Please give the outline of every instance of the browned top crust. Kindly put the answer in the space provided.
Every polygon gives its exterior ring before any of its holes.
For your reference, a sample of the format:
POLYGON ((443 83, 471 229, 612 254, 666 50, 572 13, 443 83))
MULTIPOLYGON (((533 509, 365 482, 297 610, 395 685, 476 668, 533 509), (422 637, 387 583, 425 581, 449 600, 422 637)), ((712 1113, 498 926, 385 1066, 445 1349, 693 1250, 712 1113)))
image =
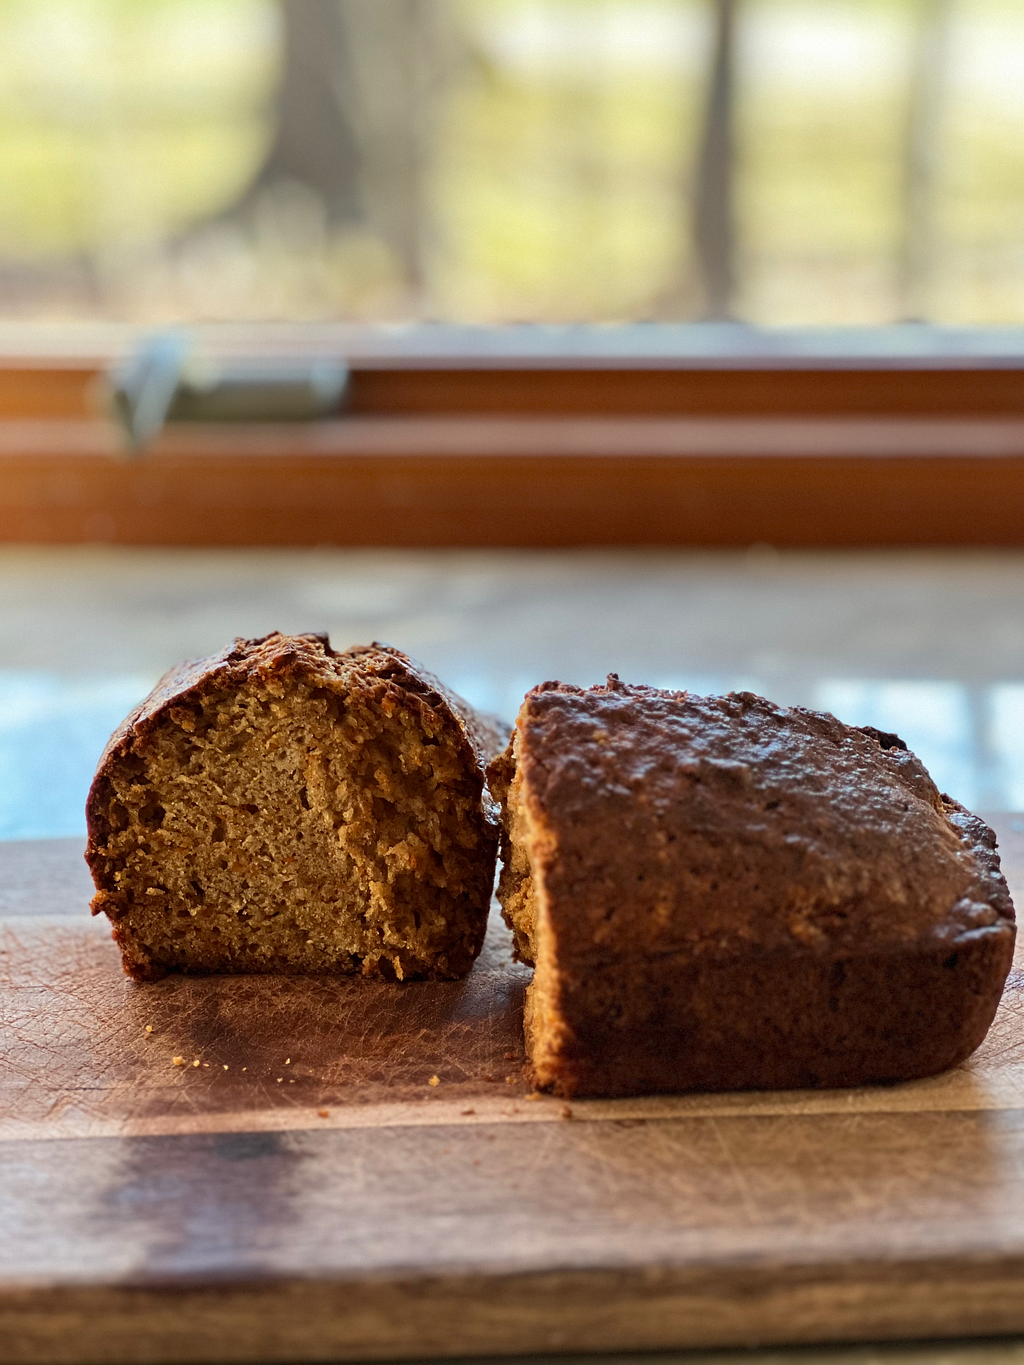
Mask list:
MULTIPOLYGON (((106 836, 107 813, 104 807, 102 778, 114 760, 124 755, 176 704, 186 702, 213 686, 238 687, 250 676, 329 673, 342 680, 347 672, 357 672, 362 682, 379 680, 381 700, 409 709, 427 708, 449 714, 461 729, 471 761, 482 770, 507 740, 509 730, 497 718, 479 713, 398 649, 379 643, 334 651, 326 634, 314 632, 291 636, 274 632, 255 639, 238 638, 218 654, 180 663, 167 672, 148 695, 115 730, 101 755, 85 806, 89 838, 85 855, 99 887, 104 883, 105 863, 98 846, 106 836)), ((485 813, 493 823, 496 818, 484 789, 485 813)))
MULTIPOLYGON (((748 692, 705 697, 623 684, 611 674, 606 685, 589 689, 548 682, 528 693, 518 719, 517 766, 535 837, 533 876, 542 879, 560 963, 613 962, 678 952, 716 958, 794 951, 846 954, 906 951, 922 940, 950 944, 992 936, 1013 937, 1013 909, 989 827, 937 789, 921 763, 895 736, 843 724, 830 715, 775 705, 748 692)), ((496 786, 509 781, 509 753, 491 765, 496 786)))

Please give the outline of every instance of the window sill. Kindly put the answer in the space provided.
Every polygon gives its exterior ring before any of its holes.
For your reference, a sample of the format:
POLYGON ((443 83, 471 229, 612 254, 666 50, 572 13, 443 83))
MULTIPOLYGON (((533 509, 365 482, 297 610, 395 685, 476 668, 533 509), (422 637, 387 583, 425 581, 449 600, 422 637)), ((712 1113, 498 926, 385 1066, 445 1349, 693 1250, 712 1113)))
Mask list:
POLYGON ((1024 545, 1024 334, 1018 329, 975 331, 922 327, 772 332, 736 326, 666 326, 649 324, 605 328, 287 325, 196 328, 196 344, 213 356, 345 356, 352 373, 345 416, 309 424, 173 425, 137 460, 121 460, 116 430, 96 414, 102 368, 139 340, 134 329, 0 329, 0 540, 52 543, 350 545, 428 546, 650 544, 824 546, 1024 545))
POLYGON ((1020 546, 1024 537, 1024 420, 992 419, 655 418, 425 416, 343 419, 307 424, 173 425, 138 458, 124 459, 115 428, 97 420, 0 422, 0 540, 51 543, 451 546, 712 545, 845 546, 937 545, 1020 546))

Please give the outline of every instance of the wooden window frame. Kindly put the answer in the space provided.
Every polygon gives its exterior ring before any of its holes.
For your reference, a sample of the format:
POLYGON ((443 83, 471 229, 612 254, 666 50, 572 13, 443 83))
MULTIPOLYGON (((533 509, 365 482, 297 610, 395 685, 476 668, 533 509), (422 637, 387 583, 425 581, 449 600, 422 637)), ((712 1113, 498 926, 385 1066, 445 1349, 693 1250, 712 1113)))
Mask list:
POLYGON ((731 326, 639 326, 604 328, 523 328, 284 326, 197 328, 197 344, 215 355, 326 355, 346 358, 351 374, 347 407, 337 418, 313 423, 174 424, 137 458, 126 459, 116 429, 97 404, 105 369, 138 340, 130 329, 67 331, 0 330, 0 541, 158 545, 606 546, 610 545, 947 546, 1020 547, 1024 542, 1024 335, 1017 331, 946 331, 927 327, 771 333, 731 326))

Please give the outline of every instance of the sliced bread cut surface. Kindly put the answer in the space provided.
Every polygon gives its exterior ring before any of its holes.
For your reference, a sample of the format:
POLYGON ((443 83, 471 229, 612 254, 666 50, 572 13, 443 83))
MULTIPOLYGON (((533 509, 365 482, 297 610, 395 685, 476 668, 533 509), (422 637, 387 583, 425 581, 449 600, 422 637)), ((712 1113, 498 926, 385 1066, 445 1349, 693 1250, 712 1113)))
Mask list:
POLYGON ((508 737, 396 650, 378 645, 333 651, 325 635, 275 635, 236 642, 220 654, 172 670, 113 735, 102 757, 87 801, 88 861, 97 889, 92 908, 110 917, 127 973, 140 981, 169 972, 350 974, 396 979, 461 977, 470 969, 483 941, 496 857, 497 820, 484 785, 483 766, 508 737))
POLYGON ((920 762, 895 736, 846 726, 831 716, 780 707, 748 693, 710 698, 624 685, 612 674, 607 685, 589 690, 549 682, 527 694, 508 750, 491 764, 490 781, 504 808, 500 899, 522 960, 536 965, 527 1000, 526 1033, 535 1083, 563 1095, 613 1096, 662 1091, 841 1087, 927 1076, 965 1059, 981 1042, 994 1016, 1014 950, 1013 909, 988 826, 937 790, 920 762))

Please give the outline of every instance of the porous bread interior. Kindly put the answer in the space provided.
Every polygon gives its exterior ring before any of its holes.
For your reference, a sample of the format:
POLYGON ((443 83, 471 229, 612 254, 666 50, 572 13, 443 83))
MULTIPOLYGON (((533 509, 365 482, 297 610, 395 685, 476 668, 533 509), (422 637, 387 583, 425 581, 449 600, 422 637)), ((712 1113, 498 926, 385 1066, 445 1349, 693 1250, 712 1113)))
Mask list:
POLYGON ((469 969, 482 940, 488 836, 480 811, 480 782, 468 767, 464 742, 453 720, 432 711, 437 727, 431 732, 420 711, 381 706, 371 695, 294 677, 262 679, 173 707, 137 746, 114 763, 102 804, 110 824, 100 861, 105 873, 97 907, 112 916, 128 969, 141 978, 165 970, 375 974, 390 978, 459 976, 469 969))
POLYGON ((518 756, 518 730, 513 740, 510 758, 501 790, 505 836, 498 894, 503 916, 513 933, 516 956, 527 965, 535 965, 537 957, 536 930, 536 910, 533 875, 529 849, 529 827, 527 814, 523 804, 523 777, 516 763, 518 756))
POLYGON ((527 806, 523 772, 519 762, 519 729, 513 738, 504 782, 498 784, 504 830, 503 859, 498 895, 504 917, 513 933, 517 957, 534 968, 534 975, 526 991, 524 1007, 524 1035, 534 1084, 539 1088, 548 1088, 557 1080, 559 1055, 563 1046, 565 1029, 558 1006, 558 974, 546 909, 540 854, 551 842, 527 806))

